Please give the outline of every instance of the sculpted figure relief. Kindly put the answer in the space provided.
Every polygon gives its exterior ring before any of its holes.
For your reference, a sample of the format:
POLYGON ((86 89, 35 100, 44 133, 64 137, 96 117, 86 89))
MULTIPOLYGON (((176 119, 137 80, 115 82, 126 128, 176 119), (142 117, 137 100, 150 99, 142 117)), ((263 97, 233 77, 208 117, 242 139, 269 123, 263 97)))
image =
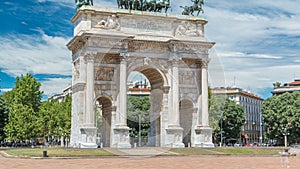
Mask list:
POLYGON ((120 31, 121 28, 120 25, 118 18, 117 19, 116 15, 111 15, 113 16, 108 16, 107 20, 102 20, 95 25, 95 28, 110 29, 120 31))
POLYGON ((175 36, 201 36, 201 33, 197 30, 196 26, 195 26, 190 23, 186 21, 182 21, 180 25, 176 28, 175 32, 175 36))

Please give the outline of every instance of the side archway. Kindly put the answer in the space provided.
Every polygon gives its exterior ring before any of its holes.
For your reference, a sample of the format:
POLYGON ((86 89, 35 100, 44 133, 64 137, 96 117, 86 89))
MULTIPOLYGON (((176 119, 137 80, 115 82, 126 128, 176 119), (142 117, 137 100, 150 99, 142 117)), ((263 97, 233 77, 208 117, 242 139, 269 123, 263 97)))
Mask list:
POLYGON ((102 143, 103 147, 110 147, 111 145, 111 135, 112 127, 111 129, 112 115, 112 102, 109 98, 104 96, 100 96, 96 101, 96 108, 95 106, 96 112, 96 118, 97 136, 97 143, 101 145, 102 143))
POLYGON ((191 146, 192 138, 191 140, 192 134, 193 120, 194 106, 193 102, 191 100, 187 99, 184 99, 179 102, 180 121, 180 125, 183 129, 183 133, 182 142, 184 143, 185 147, 191 146))

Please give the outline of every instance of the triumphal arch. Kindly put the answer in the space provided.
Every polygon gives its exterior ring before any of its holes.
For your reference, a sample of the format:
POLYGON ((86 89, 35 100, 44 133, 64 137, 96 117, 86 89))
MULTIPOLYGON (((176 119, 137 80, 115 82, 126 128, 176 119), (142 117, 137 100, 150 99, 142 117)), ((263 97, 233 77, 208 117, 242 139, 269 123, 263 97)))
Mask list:
POLYGON ((212 140, 212 130, 209 126, 208 99, 208 78, 209 50, 215 44, 206 40, 204 34, 204 28, 207 22, 201 17, 159 13, 142 11, 127 10, 89 6, 82 6, 72 19, 74 26, 74 37, 67 45, 72 52, 73 75, 72 84, 72 117, 71 138, 70 142, 73 147, 88 148, 96 148, 98 138, 103 146, 115 148, 131 148, 129 133, 130 129, 127 125, 127 87, 128 75, 133 71, 139 72, 146 76, 151 85, 150 107, 150 125, 147 146, 166 147, 184 147, 188 146, 195 147, 213 147, 212 140), (102 122, 101 126, 97 126, 97 114, 101 106, 102 122), (101 135, 97 134, 101 127, 101 135))

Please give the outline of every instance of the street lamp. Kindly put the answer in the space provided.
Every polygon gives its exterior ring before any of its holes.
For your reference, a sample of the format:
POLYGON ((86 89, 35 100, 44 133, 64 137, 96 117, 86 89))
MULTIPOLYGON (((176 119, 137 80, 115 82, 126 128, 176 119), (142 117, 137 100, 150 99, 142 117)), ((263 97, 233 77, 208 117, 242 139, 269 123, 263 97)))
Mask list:
POLYGON ((223 144, 223 140, 222 129, 223 125, 222 127, 222 120, 223 112, 220 112, 220 135, 221 143, 220 141, 220 146, 221 148, 223 144))
POLYGON ((139 147, 141 147, 141 113, 139 113, 138 117, 139 115, 139 147))
POLYGON ((288 130, 288 126, 291 124, 289 122, 286 127, 282 129, 283 131, 284 140, 285 148, 287 147, 287 137, 290 133, 286 130, 288 130))

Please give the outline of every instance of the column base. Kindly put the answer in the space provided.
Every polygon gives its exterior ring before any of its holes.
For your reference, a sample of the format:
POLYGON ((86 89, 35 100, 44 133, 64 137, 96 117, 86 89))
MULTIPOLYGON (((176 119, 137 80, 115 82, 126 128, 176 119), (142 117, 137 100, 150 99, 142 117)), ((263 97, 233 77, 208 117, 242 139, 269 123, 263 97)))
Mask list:
POLYGON ((129 132, 129 127, 121 125, 116 125, 114 129, 113 130, 114 143, 112 143, 112 147, 114 148, 123 149, 128 149, 132 147, 130 143, 129 132))
POLYGON ((95 127, 81 127, 80 132, 81 130, 81 142, 79 142, 79 148, 96 148, 98 147, 96 143, 96 134, 97 128, 95 127))
POLYGON ((197 126, 195 130, 195 132, 194 145, 195 147, 204 148, 214 148, 214 144, 212 142, 212 128, 211 128, 207 126, 197 126))
POLYGON ((183 139, 183 128, 182 128, 179 126, 170 126, 169 124, 168 129, 166 129, 167 133, 166 138, 167 136, 166 140, 167 138, 166 145, 164 146, 171 148, 184 148, 185 146, 182 141, 183 139))

